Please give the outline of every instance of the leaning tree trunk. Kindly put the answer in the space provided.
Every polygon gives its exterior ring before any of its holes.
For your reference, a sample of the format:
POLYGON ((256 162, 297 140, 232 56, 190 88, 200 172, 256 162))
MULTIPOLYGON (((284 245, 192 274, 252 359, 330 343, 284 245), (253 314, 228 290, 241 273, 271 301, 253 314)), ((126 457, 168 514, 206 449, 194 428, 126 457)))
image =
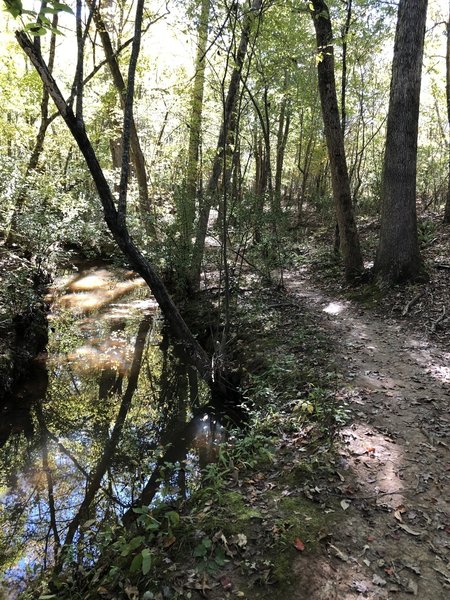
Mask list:
POLYGON ((334 55, 332 43, 332 30, 328 5, 322 0, 311 0, 312 8, 311 13, 315 27, 318 56, 318 82, 322 113, 329 158, 336 215, 340 236, 340 250, 344 264, 346 277, 349 281, 360 275, 363 270, 363 262, 353 208, 350 187, 344 144, 337 99, 334 66, 334 55))
POLYGON ((75 116, 71 107, 67 104, 41 55, 24 32, 16 32, 16 37, 20 45, 29 58, 42 80, 44 85, 75 140, 83 155, 97 189, 102 206, 106 223, 115 241, 131 265, 143 278, 150 288, 176 339, 183 344, 188 360, 197 370, 206 383, 215 391, 221 392, 220 379, 215 378, 211 364, 211 360, 190 331, 155 269, 137 248, 130 236, 124 221, 120 197, 117 209, 111 189, 105 177, 86 131, 84 122, 75 116))
POLYGON ((421 76, 427 5, 427 0, 400 0, 399 6, 393 58, 382 189, 382 204, 380 238, 374 269, 379 280, 390 284, 415 279, 423 275, 423 267, 419 247, 417 229, 416 200, 416 173, 418 128, 421 76))
MULTIPOLYGON (((449 1, 449 6, 447 26, 447 38, 446 61, 446 90, 447 112, 448 122, 450 128, 450 0, 449 1)), ((447 196, 444 215, 444 223, 450 224, 450 142, 448 145, 448 181, 447 196)))

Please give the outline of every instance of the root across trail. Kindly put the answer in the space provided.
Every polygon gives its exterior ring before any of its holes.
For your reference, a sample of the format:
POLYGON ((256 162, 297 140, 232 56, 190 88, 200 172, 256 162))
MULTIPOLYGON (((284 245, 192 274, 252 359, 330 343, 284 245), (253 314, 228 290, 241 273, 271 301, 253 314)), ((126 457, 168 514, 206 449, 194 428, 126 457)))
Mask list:
POLYGON ((338 300, 322 292, 296 274, 288 274, 285 280, 288 296, 305 310, 315 313, 317 322, 337 343, 339 354, 336 358, 340 378, 339 387, 349 403, 352 420, 341 430, 337 470, 341 482, 334 489, 340 494, 342 514, 317 555, 299 554, 292 564, 294 578, 287 597, 308 600, 406 599, 414 596, 422 600, 443 600, 450 597, 450 435, 450 419, 448 411, 450 395, 450 353, 434 345, 432 340, 411 331, 400 322, 364 310, 352 302, 338 300))

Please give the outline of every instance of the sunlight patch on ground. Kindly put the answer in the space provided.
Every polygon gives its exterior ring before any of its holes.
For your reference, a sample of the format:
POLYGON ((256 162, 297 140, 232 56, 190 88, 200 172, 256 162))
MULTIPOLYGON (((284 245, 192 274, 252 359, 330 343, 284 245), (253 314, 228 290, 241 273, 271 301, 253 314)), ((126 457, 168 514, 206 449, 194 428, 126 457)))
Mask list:
POLYGON ((345 308, 345 307, 342 303, 338 302, 331 302, 323 309, 323 313, 324 312, 331 315, 337 315, 341 313, 345 308))
POLYGON ((414 351, 414 350, 409 353, 411 357, 423 370, 427 374, 438 380, 444 385, 450 385, 450 353, 443 353, 438 356, 433 355, 431 351, 419 348, 418 350, 414 351))
MULTIPOLYGON (((358 483, 364 487, 364 495, 368 492, 372 493, 376 504, 385 505, 395 509, 404 499, 403 494, 404 485, 401 478, 404 465, 404 456, 401 447, 393 442, 369 424, 356 422, 342 430, 342 436, 352 469, 356 474, 358 483)), ((359 497, 357 492, 355 498, 359 497)))

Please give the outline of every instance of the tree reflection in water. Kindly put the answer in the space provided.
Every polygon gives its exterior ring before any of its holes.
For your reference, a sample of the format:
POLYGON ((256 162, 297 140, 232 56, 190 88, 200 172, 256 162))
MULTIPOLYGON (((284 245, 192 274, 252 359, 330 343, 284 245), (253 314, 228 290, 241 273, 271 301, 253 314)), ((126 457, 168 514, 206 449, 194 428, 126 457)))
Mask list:
POLYGON ((48 568, 61 569, 66 558, 88 565, 96 558, 95 532, 105 525, 133 521, 133 506, 183 498, 199 478, 199 468, 214 459, 217 443, 224 440, 224 430, 199 408, 209 393, 198 381, 195 371, 185 365, 178 349, 172 346, 154 303, 134 275, 93 268, 65 279, 54 299, 51 323, 53 331, 48 348, 47 368, 33 369, 17 404, 14 426, 1 428, 3 447, 0 451, 0 562, 3 574, 2 590, 12 599, 18 595, 31 575, 48 568), (86 522, 90 527, 90 536, 86 536, 86 522), (170 471, 168 464, 178 467, 170 471))

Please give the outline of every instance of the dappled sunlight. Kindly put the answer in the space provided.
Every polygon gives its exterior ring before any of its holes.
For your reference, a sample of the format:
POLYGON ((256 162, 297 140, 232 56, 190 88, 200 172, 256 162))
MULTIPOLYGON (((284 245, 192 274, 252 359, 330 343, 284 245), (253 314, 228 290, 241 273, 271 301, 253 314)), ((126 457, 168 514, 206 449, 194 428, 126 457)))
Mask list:
POLYGON ((93 373, 111 369, 122 375, 128 374, 131 366, 134 345, 123 340, 112 339, 106 339, 97 345, 85 345, 66 355, 66 362, 70 363, 75 371, 79 373, 93 373))
POLYGON ((103 289, 110 287, 112 285, 111 274, 106 270, 102 269, 80 277, 76 277, 67 284, 65 287, 73 292, 78 292, 103 289))
POLYGON ((345 307, 342 303, 338 302, 330 302, 324 309, 323 307, 323 312, 324 312, 331 315, 337 315, 341 313, 345 308, 345 307))
MULTIPOLYGON (((100 309, 111 303, 134 290, 145 285, 144 279, 136 278, 128 281, 116 282, 109 287, 101 278, 97 281, 104 282, 97 288, 91 290, 93 291, 82 291, 64 295, 56 301, 56 305, 60 307, 83 312, 89 312, 100 309)), ((91 279, 91 284, 95 277, 86 279, 91 279)), ((73 284, 68 288, 73 290, 73 284)))
POLYGON ((355 493, 355 497, 369 494, 374 501, 376 506, 379 503, 394 509, 404 502, 403 492, 404 488, 404 482, 401 477, 405 459, 403 448, 375 427, 365 422, 358 421, 343 429, 341 433, 349 464, 357 478, 357 483, 361 489, 355 493))
POLYGON ((424 372, 437 380, 444 385, 450 385, 450 353, 446 352, 438 353, 428 346, 424 347, 412 340, 408 346, 414 349, 409 351, 409 355, 417 364, 421 366, 424 372))

